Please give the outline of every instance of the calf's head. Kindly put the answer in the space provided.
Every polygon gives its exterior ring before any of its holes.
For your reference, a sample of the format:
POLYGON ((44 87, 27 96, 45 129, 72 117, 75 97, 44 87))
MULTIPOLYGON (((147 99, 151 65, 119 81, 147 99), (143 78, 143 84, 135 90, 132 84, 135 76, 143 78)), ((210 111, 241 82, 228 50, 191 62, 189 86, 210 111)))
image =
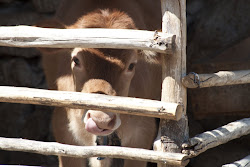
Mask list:
MULTIPOLYGON (((133 50, 111 49, 91 49, 75 48, 71 53, 71 67, 75 85, 75 90, 78 92, 91 93, 95 93, 109 95, 128 96, 130 84, 135 72, 135 68, 137 61, 137 51, 133 50)), ((132 19, 124 13, 116 11, 102 10, 98 10, 83 17, 75 24, 68 28, 109 28, 132 29, 136 29, 132 19)), ((89 132, 98 135, 107 135, 111 133, 120 126, 121 122, 119 114, 108 112, 89 110, 85 110, 83 117, 83 121, 85 125, 85 129, 89 132)))
MULTIPOLYGON (((135 68, 137 61, 137 52, 134 50, 108 49, 85 49, 75 48, 72 52, 72 58, 71 67, 74 79, 75 86, 75 90, 79 92, 90 93, 95 93, 109 95, 128 96, 130 84, 135 72, 135 68)), ((85 129, 89 132, 98 135, 107 135, 111 133, 120 126, 121 122, 119 114, 108 112, 97 111, 91 110, 86 110, 83 120, 85 124, 85 129)))
MULTIPOLYGON (((71 68, 74 81, 74 87, 76 92, 95 93, 109 95, 128 96, 130 84, 135 72, 135 68, 138 58, 138 54, 136 50, 108 49, 92 49, 74 48, 71 52, 71 68)), ((68 27, 61 25, 59 27, 63 27, 71 29, 88 28, 105 28, 128 29, 136 29, 134 22, 129 16, 122 12, 105 10, 98 10, 94 12, 86 15, 81 18, 74 24, 68 27)), ((84 110, 83 120, 85 128, 88 132, 98 135, 106 135, 110 134, 120 126, 121 122, 119 114, 92 110, 84 110)))

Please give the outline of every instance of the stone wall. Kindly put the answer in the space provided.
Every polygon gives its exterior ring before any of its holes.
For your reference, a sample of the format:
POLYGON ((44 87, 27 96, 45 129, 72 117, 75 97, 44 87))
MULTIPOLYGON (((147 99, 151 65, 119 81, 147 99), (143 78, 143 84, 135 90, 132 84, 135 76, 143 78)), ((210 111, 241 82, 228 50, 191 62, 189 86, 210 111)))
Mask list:
MULTIPOLYGON (((231 0, 213 1, 206 1, 192 0, 188 5, 189 22, 188 33, 187 62, 188 68, 188 72, 205 73, 212 73, 224 70, 243 70, 250 69, 250 48, 248 47, 250 44, 250 21, 249 17, 250 13, 250 2, 246 0, 235 1, 231 0)), ((190 95, 189 98, 191 102, 192 110, 198 120, 206 117, 213 117, 217 115, 226 115, 230 116, 235 115, 249 116, 250 107, 247 104, 249 100, 250 88, 248 83, 244 85, 230 86, 198 89, 189 91, 190 95)))
MULTIPOLYGON (((41 141, 54 141, 51 131, 51 122, 50 124, 52 108, 44 106, 27 105, 19 104, 0 103, 0 136, 7 137, 30 139, 41 141)), ((0 85, 5 85, 14 86, 46 89, 47 87, 41 63, 41 57, 39 52, 35 49, 31 49, 0 47, 0 85)), ((40 3, 39 5, 40 0, 0 0, 0 26, 27 25, 34 25, 41 19, 49 17, 54 14, 56 1, 50 1, 49 5, 45 6, 40 3)), ((0 164, 13 164, 32 165, 55 166, 57 163, 57 158, 54 156, 43 156, 36 154, 17 152, 0 151, 0 164)))
MULTIPOLYGON (((244 0, 240 0, 236 1, 232 0, 187 0, 187 18, 188 30, 187 53, 187 72, 206 73, 212 73, 224 70, 245 70, 250 69, 250 8, 250 1, 244 0)), ((250 84, 242 84, 242 85, 193 89, 188 89, 188 111, 189 117, 190 137, 207 130, 211 130, 235 120, 250 116, 250 109, 249 105, 250 84)), ((231 163, 237 160, 241 159, 250 154, 250 135, 241 138, 207 151, 197 157, 192 159, 189 165, 191 167, 218 167, 224 164, 231 163)))

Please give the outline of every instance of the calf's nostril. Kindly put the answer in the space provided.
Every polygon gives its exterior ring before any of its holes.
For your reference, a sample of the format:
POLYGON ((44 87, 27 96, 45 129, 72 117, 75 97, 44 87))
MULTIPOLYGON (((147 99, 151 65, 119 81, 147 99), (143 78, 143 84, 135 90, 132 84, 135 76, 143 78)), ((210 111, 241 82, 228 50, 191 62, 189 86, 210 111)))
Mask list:
POLYGON ((98 127, 98 128, 102 129, 109 130, 113 129, 116 121, 116 117, 115 116, 105 117, 96 117, 92 115, 90 115, 90 119, 91 117, 92 119, 96 124, 98 127))
POLYGON ((88 110, 84 111, 87 113, 85 114, 83 114, 82 117, 82 122, 85 123, 86 123, 89 118, 91 118, 91 116, 89 112, 88 111, 88 110))
POLYGON ((93 92, 98 94, 102 94, 106 95, 107 94, 101 91, 96 91, 98 92, 93 92))
POLYGON ((89 113, 87 113, 87 119, 91 118, 91 114, 89 113))
POLYGON ((109 121, 108 126, 108 128, 109 126, 111 130, 113 127, 114 127, 116 119, 116 118, 115 114, 112 119, 109 121))

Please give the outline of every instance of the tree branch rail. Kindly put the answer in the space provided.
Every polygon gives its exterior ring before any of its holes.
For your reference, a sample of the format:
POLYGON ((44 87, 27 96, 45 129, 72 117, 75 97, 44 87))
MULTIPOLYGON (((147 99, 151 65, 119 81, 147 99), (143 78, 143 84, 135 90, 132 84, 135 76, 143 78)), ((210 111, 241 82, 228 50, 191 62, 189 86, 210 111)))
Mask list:
POLYGON ((2 26, 0 29, 0 46, 17 47, 29 47, 62 48, 109 48, 132 49, 149 50, 162 53, 171 54, 175 41, 175 35, 168 34, 159 32, 140 30, 118 29, 89 28, 83 29, 64 29, 44 28, 28 26, 2 26))
POLYGON ((0 86, 0 102, 20 103, 27 104, 31 104, 53 106, 64 107, 85 109, 100 110, 102 111, 115 112, 123 114, 129 114, 143 116, 162 118, 174 120, 180 120, 183 110, 182 104, 162 102, 161 101, 144 99, 127 97, 112 96, 97 94, 82 93, 78 92, 59 91, 45 90, 29 88, 12 87, 4 86, 0 86))
POLYGON ((187 155, 178 153, 164 153, 150 150, 134 148, 130 148, 114 146, 77 146, 62 144, 54 142, 43 142, 35 141, 31 140, 21 139, 6 138, 0 137, 0 149, 4 150, 13 151, 21 151, 49 155, 65 156, 72 157, 80 158, 97 157, 103 157, 118 158, 136 160, 146 161, 153 162, 161 162, 166 164, 177 165, 186 165, 189 161, 187 155))

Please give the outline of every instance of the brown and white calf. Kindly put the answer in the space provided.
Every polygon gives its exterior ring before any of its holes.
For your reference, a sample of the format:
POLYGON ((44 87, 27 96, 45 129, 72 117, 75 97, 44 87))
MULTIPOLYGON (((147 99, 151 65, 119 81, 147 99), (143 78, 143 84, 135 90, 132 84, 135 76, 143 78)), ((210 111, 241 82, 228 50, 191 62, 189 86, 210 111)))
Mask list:
MULTIPOLYGON (((46 76, 50 88, 65 91, 72 91, 88 93, 95 93, 119 96, 128 96, 159 100, 161 87, 161 67, 159 64, 145 61, 145 57, 140 51, 134 50, 112 49, 94 49, 74 48, 72 49, 63 49, 47 50, 43 57, 43 63, 46 76)), ((75 145, 81 145, 85 146, 92 145, 96 145, 96 140, 97 136, 106 136, 115 132, 121 141, 121 146, 151 149, 155 137, 157 132, 157 126, 154 118, 126 115, 99 111, 78 109, 62 108, 56 107, 53 116, 53 129, 55 137, 58 142, 75 145)), ((127 29, 159 29, 161 21, 160 6, 159 2, 152 0, 118 0, 114 1, 110 0, 101 1, 95 0, 64 0, 57 14, 58 19, 63 24, 53 23, 52 27, 67 28, 104 28, 127 29)), ((61 167, 83 167, 87 166, 86 159, 81 159, 65 157, 59 157, 59 162, 61 167)), ((91 167, 111 167, 112 160, 108 158, 101 160, 94 158, 90 158, 89 163, 91 167)), ((140 161, 124 160, 124 167, 146 167, 146 162, 140 161)))

